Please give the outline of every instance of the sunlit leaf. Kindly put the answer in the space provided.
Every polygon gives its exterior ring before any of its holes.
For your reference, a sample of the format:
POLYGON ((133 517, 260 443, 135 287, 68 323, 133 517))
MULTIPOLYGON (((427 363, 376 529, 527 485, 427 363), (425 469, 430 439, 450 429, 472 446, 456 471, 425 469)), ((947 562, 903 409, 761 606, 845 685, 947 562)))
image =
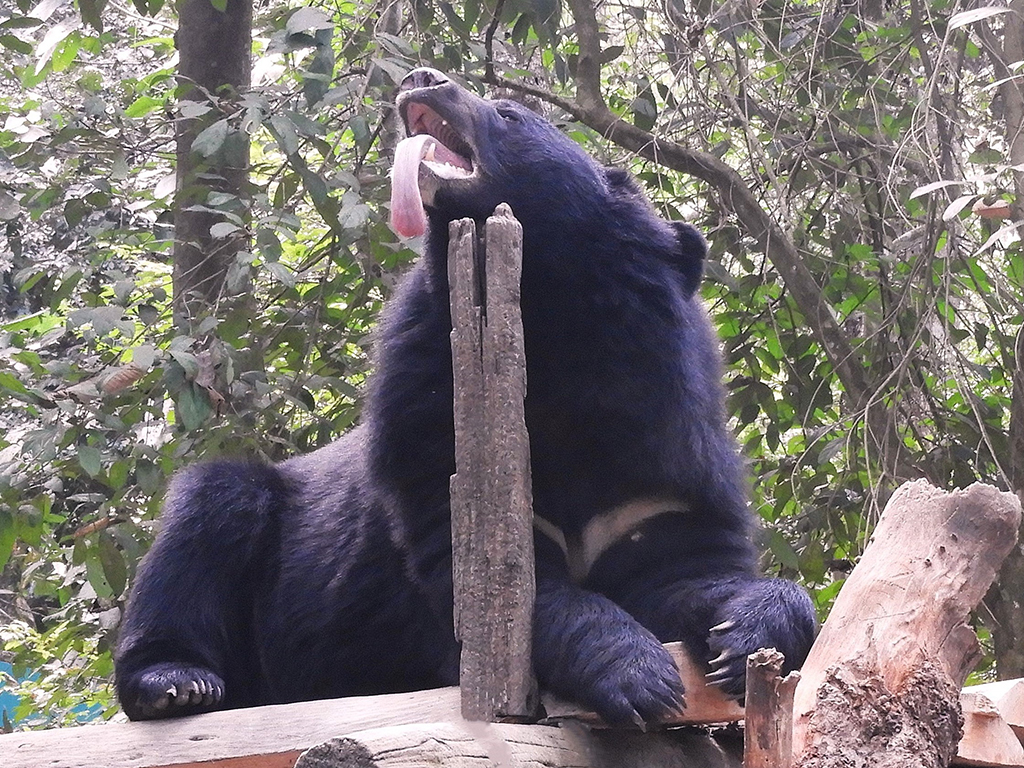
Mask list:
POLYGON ((929 183, 918 187, 912 191, 908 199, 912 200, 928 194, 936 190, 952 186, 960 185, 964 182, 949 180, 942 180, 929 183))
POLYGON ((948 221, 958 216, 961 212, 975 201, 979 196, 975 193, 958 197, 947 205, 942 214, 942 220, 948 221))
POLYGON ((948 30, 954 30, 985 19, 998 15, 1009 12, 1010 8, 1003 6, 985 6, 987 7, 978 8, 960 12, 951 17, 947 26, 948 30))

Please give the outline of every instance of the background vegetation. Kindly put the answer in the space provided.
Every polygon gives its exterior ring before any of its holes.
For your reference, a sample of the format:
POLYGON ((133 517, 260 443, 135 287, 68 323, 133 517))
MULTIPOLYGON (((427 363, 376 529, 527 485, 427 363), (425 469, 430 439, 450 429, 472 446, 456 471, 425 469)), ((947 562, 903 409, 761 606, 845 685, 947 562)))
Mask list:
MULTIPOLYGON (((40 727, 113 716, 110 648, 136 564, 153 537, 162 490, 174 469, 200 457, 243 452, 273 460, 322 445, 357 420, 362 380, 370 369, 373 315, 420 244, 400 241, 386 226, 389 162, 398 134, 391 108, 395 86, 411 66, 429 63, 480 90, 514 95, 543 111, 601 160, 633 169, 665 217, 689 219, 707 233, 712 247, 704 293, 726 349, 731 416, 751 464, 756 507, 764 521, 765 567, 803 581, 826 611, 889 493, 902 479, 923 476, 944 487, 986 481, 1018 490, 1024 482, 1024 388, 1018 366, 1024 294, 1020 201, 1024 185, 1024 0, 979 5, 971 0, 566 0, 317 0, 309 5, 269 0, 132 0, 20 0, 0 11, 0 580, 4 727, 40 727), (175 75, 188 63, 204 62, 188 24, 202 12, 252 27, 252 65, 222 89, 175 75)), ((1001 675, 1024 675, 1023 556, 1016 552, 980 616, 1001 675)))

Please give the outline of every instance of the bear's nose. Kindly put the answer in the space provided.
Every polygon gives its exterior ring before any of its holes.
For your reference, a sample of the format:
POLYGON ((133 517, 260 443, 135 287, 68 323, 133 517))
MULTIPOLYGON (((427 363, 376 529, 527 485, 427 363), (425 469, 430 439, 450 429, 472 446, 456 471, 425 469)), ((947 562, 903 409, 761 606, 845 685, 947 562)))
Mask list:
POLYGON ((400 90, 403 91, 414 89, 442 85, 450 81, 445 74, 435 69, 427 67, 422 67, 413 70, 406 75, 400 86, 400 90))

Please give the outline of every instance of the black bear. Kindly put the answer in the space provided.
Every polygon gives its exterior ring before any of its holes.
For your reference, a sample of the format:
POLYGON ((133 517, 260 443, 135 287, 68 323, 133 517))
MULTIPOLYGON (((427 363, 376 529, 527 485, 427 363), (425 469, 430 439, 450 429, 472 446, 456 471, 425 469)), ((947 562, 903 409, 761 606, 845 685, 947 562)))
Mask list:
POLYGON ((275 466, 232 459, 201 464, 179 474, 170 489, 160 534, 137 574, 115 659, 120 702, 133 720, 223 708, 367 693, 393 692, 457 683, 458 647, 453 634, 449 478, 454 471, 453 398, 447 265, 448 222, 460 217, 485 218, 506 201, 524 227, 522 308, 527 366, 526 418, 530 436, 537 556, 534 662, 540 685, 591 707, 611 723, 652 721, 683 706, 683 689, 662 641, 680 640, 709 666, 709 679, 733 696, 743 696, 745 655, 762 646, 775 646, 793 669, 804 660, 816 628, 812 604, 799 586, 757 576, 743 466, 724 421, 717 340, 696 294, 707 247, 689 225, 661 220, 626 173, 601 167, 550 123, 515 102, 480 99, 435 70, 419 68, 404 79, 397 105, 410 137, 396 151, 392 204, 393 226, 407 236, 426 230, 425 256, 403 281, 381 318, 362 424, 331 446, 275 466))

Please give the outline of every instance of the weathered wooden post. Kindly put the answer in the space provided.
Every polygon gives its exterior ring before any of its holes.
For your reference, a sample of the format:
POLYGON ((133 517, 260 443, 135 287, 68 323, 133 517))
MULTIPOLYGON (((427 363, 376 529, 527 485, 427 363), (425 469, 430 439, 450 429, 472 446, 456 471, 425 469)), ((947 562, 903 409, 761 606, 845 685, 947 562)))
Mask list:
POLYGON ((744 759, 743 768, 790 768, 792 761, 792 736, 793 698, 800 676, 798 672, 792 672, 784 677, 780 676, 784 661, 783 654, 774 649, 760 649, 748 657, 746 668, 746 685, 744 729, 744 759))
POLYGON ((464 219, 450 223, 449 266, 457 472, 451 479, 451 503, 456 634, 462 644, 460 675, 462 714, 468 720, 530 720, 537 707, 537 692, 531 666, 532 623, 535 588, 529 442, 525 422, 526 369, 520 308, 520 280, 522 260, 522 229, 508 205, 501 204, 487 221, 483 237, 478 237, 474 220, 464 219))

